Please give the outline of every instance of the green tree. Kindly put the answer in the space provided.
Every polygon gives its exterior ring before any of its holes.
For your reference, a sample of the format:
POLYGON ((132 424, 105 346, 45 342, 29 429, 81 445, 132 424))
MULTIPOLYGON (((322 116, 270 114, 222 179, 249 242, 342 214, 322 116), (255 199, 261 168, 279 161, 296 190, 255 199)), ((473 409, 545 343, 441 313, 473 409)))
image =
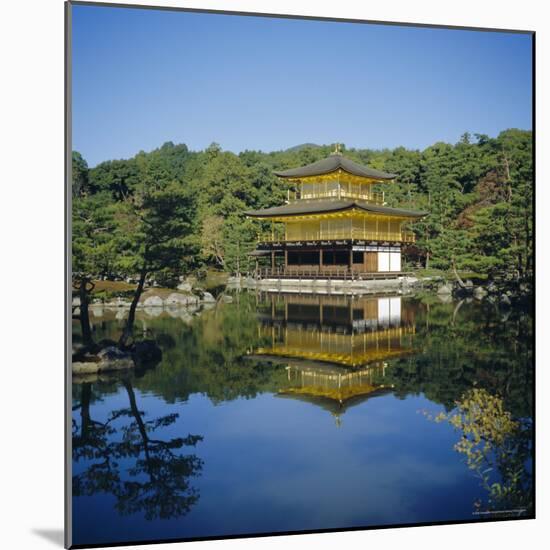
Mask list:
POLYGON ((135 159, 127 160, 114 160, 101 163, 89 171, 89 176, 90 184, 95 192, 109 192, 112 196, 113 201, 121 201, 131 195, 134 189, 139 183, 140 179, 138 165, 135 159))
POLYGON ((72 155, 72 192, 73 198, 77 198, 87 194, 90 192, 89 176, 89 171, 88 164, 79 152, 73 150, 72 155))
POLYGON ((117 255, 116 245, 113 237, 116 225, 115 218, 115 207, 107 193, 99 193, 88 195, 82 193, 74 197, 72 207, 72 285, 79 298, 78 317, 80 321, 83 341, 86 346, 92 345, 93 341, 89 318, 89 311, 90 295, 95 285, 93 281, 99 277, 112 274, 117 255))
POLYGON ((222 268, 226 267, 225 254, 224 221, 221 216, 212 214, 204 216, 202 220, 200 241, 201 245, 201 252, 207 261, 213 259, 222 268))
POLYGON ((117 215, 117 243, 120 253, 117 266, 125 272, 130 274, 139 273, 138 283, 131 304, 127 321, 119 341, 121 347, 127 346, 132 335, 136 309, 148 276, 163 270, 182 270, 190 263, 195 252, 195 245, 191 234, 194 208, 194 201, 190 193, 183 190, 181 186, 174 182, 167 185, 142 184, 130 198, 119 204, 117 215))
MULTIPOLYGON (((347 148, 344 153, 351 159, 399 175, 394 182, 376 186, 384 192, 388 206, 426 210, 430 215, 410 225, 416 235, 415 253, 430 267, 450 269, 454 263, 459 269, 474 269, 482 273, 494 274, 500 271, 514 274, 520 280, 532 277, 533 256, 532 243, 533 184, 532 171, 532 132, 509 128, 494 138, 485 135, 465 133, 456 144, 438 142, 421 151, 400 148, 379 150, 347 148)), ((131 199, 145 185, 150 187, 173 185, 183 192, 192 194, 196 200, 190 232, 201 249, 200 259, 204 265, 231 271, 242 268, 248 251, 253 249, 256 235, 264 229, 261 222, 250 222, 243 214, 245 210, 280 205, 286 198, 288 183, 278 179, 272 172, 319 160, 334 151, 333 144, 323 145, 305 144, 285 150, 267 153, 248 150, 236 155, 225 151, 215 142, 203 151, 190 151, 186 145, 167 142, 151 152, 141 152, 131 159, 106 161, 87 171, 85 164, 75 152, 75 189, 87 196, 106 194, 114 205, 131 199), (216 250, 224 254, 215 253, 207 240, 208 229, 215 219, 216 250)))

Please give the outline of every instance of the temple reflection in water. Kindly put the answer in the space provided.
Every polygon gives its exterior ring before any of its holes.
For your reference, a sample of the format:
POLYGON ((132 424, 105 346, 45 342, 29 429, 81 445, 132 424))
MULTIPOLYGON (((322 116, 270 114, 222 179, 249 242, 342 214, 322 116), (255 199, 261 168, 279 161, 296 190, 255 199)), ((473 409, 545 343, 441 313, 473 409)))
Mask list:
POLYGON ((351 296, 288 294, 258 294, 259 327, 259 337, 267 344, 254 350, 253 357, 286 364, 287 385, 280 388, 278 395, 282 397, 290 397, 314 403, 331 412, 339 426, 341 414, 351 407, 369 398, 392 390, 384 382, 388 359, 413 353, 414 309, 408 309, 400 296, 355 297, 351 296))

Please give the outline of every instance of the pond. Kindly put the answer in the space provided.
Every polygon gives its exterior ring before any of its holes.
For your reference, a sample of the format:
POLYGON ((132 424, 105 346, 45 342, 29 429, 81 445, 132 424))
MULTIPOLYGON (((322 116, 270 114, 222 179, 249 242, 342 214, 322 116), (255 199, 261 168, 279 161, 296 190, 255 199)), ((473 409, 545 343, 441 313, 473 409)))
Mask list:
MULTIPOLYGON (((532 317, 529 311, 504 310, 485 302, 442 300, 435 296, 380 296, 358 297, 241 292, 222 295, 209 309, 141 310, 137 317, 136 336, 157 340, 163 359, 154 367, 129 374, 73 377, 73 543, 79 545, 250 534, 532 516, 532 317)), ((125 311, 93 308, 91 319, 96 339, 119 336, 125 311)))

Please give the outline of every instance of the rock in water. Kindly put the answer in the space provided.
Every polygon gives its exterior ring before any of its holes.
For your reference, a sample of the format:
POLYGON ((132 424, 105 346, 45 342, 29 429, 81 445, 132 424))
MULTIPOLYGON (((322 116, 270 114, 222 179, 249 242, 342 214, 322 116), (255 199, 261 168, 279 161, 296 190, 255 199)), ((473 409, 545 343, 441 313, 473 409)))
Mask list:
POLYGON ((134 368, 135 364, 131 355, 115 346, 107 346, 101 350, 94 356, 85 356, 82 361, 74 361, 72 364, 72 370, 73 374, 85 374, 96 373, 119 370, 125 370, 134 368))
POLYGON ((440 286, 437 291, 437 294, 442 295, 448 295, 452 294, 453 290, 452 286, 447 283, 440 286))
POLYGON ((154 340, 145 340, 136 342, 131 353, 135 363, 138 368, 153 367, 161 361, 162 357, 162 352, 160 348, 154 340))
POLYGON ((196 296, 190 295, 186 295, 178 293, 171 293, 165 301, 165 304, 170 305, 184 306, 190 304, 195 304, 198 300, 196 296))
POLYGON ((99 367, 97 362, 89 362, 77 361, 72 363, 72 370, 73 374, 86 374, 95 373, 99 372, 99 367))
POLYGON ((494 293, 498 292, 498 288, 496 284, 492 281, 487 285, 486 290, 490 293, 494 293))
POLYGON ((119 309, 116 314, 115 317, 117 320, 124 320, 127 315, 127 310, 123 309, 119 309))
POLYGON ((149 306, 151 307, 145 307, 143 310, 144 312, 147 316, 152 318, 160 316, 162 314, 163 310, 162 308, 154 306, 149 306))
POLYGON ((109 347, 102 349, 97 355, 100 360, 99 363, 99 367, 98 371, 101 372, 111 370, 120 370, 132 368, 135 366, 132 356, 128 353, 115 346, 109 346, 109 347))
POLYGON ((200 302, 206 302, 206 303, 210 302, 211 303, 216 301, 214 297, 211 293, 205 291, 205 292, 202 293, 200 302))
POLYGON ((147 307, 162 307, 164 304, 163 299, 158 296, 151 296, 147 298, 146 298, 144 302, 144 306, 147 307))
POLYGON ((486 297, 488 293, 487 292, 483 287, 475 287, 473 291, 473 295, 477 300, 481 300, 486 297))
POLYGON ((191 292, 192 290, 192 285, 188 282, 186 281, 184 281, 179 284, 178 283, 177 290, 179 290, 185 292, 191 292))

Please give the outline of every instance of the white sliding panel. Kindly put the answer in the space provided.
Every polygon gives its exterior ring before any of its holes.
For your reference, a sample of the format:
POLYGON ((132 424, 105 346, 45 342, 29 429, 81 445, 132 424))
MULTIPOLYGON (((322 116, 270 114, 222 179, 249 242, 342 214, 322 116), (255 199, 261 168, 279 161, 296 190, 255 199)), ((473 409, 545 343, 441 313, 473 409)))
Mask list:
POLYGON ((378 325, 386 328, 389 324, 390 316, 390 298, 378 298, 378 325))
POLYGON ((401 297, 393 297, 389 299, 389 314, 390 322, 392 326, 400 326, 401 322, 401 297))
POLYGON ((400 272, 401 270, 401 251, 393 251, 389 253, 389 271, 396 272, 400 272))
POLYGON ((378 252, 378 271, 381 272, 388 272, 390 269, 390 253, 388 252, 378 252))

